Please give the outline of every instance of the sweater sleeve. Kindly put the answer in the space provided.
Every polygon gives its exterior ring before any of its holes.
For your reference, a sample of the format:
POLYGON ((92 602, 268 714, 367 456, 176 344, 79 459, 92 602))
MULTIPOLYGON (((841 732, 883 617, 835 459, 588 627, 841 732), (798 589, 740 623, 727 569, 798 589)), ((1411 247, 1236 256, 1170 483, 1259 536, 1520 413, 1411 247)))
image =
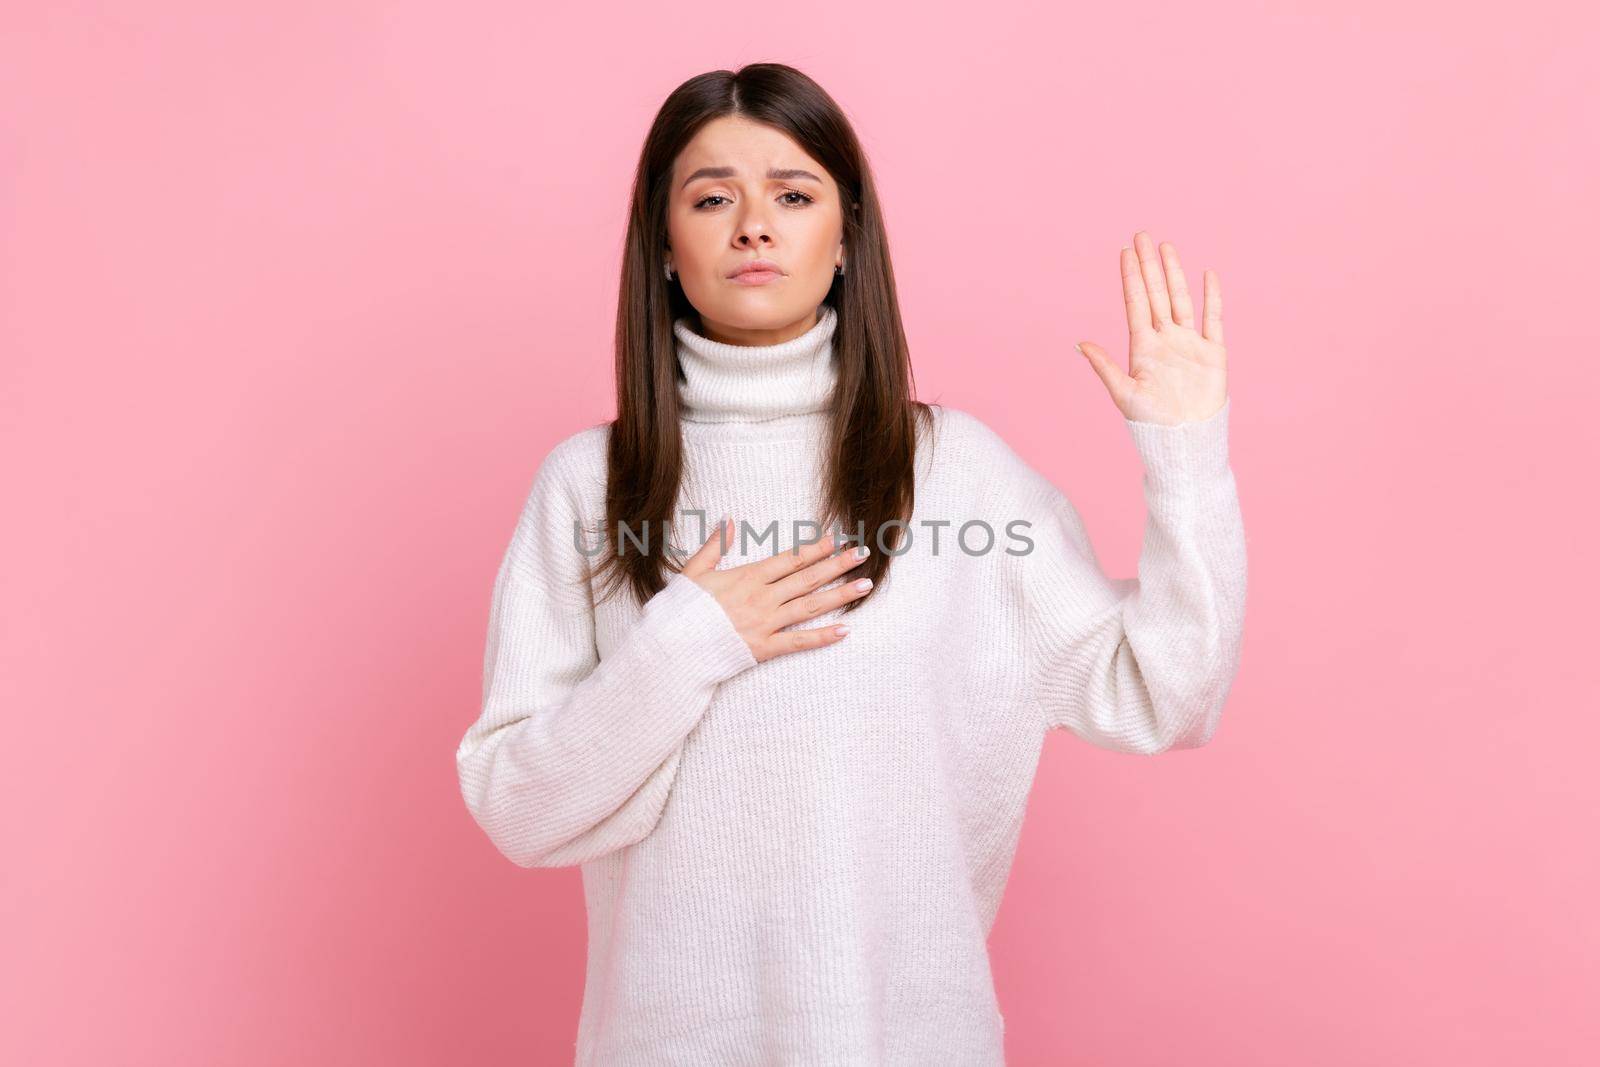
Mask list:
POLYGON ((521 867, 573 866, 636 843, 650 833, 662 813, 677 772, 683 742, 707 708, 719 683, 757 662, 717 600, 690 577, 673 572, 664 588, 648 600, 634 626, 603 660, 597 654, 587 558, 579 549, 576 502, 565 484, 559 447, 540 467, 494 582, 489 615, 480 713, 459 744, 456 759, 461 794, 474 820, 503 855, 521 867))
POLYGON ((1031 701, 1044 717, 1044 728, 1064 728, 1101 749, 1147 755, 1204 745, 1212 738, 1237 670, 1241 650, 1247 574, 1244 531, 1235 480, 1228 461, 1227 430, 1231 398, 1208 419, 1167 426, 1124 419, 1143 464, 1147 516, 1136 578, 1108 578, 1100 567, 1081 518, 1070 500, 1043 476, 1029 469, 1024 510, 1039 519, 1027 533, 1035 542, 1032 552, 1023 557, 1023 635, 1031 701))

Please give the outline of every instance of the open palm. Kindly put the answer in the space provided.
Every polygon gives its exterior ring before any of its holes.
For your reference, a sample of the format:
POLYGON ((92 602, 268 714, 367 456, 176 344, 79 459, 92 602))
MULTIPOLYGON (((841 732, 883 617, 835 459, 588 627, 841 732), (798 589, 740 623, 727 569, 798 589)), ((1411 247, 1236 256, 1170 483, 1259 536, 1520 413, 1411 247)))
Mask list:
POLYGON ((1129 333, 1128 371, 1124 371, 1098 344, 1086 341, 1077 346, 1105 385, 1117 407, 1127 419, 1169 425, 1202 420, 1218 412, 1226 401, 1226 353, 1223 343, 1220 281, 1214 269, 1204 271, 1204 304, 1200 329, 1196 331, 1193 304, 1174 245, 1164 241, 1158 250, 1147 232, 1141 231, 1134 237, 1134 248, 1123 247, 1120 254, 1122 283, 1129 333))

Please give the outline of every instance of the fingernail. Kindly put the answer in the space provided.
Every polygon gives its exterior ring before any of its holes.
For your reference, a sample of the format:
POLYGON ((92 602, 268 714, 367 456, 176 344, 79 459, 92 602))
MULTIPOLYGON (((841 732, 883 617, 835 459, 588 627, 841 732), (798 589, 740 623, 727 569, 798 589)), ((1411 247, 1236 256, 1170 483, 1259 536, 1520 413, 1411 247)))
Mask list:
POLYGON ((855 558, 860 559, 866 558, 869 554, 870 550, 866 545, 861 545, 856 548, 854 552, 855 558))
POLYGON ((834 632, 838 635, 847 635, 850 631, 850 626, 841 624, 834 627, 834 632))
POLYGON ((1074 343, 1074 348, 1078 351, 1081 356, 1085 354, 1082 348, 1081 344, 1074 343))
POLYGON ((870 589, 873 583, 871 578, 863 578, 854 583, 854 588, 863 591, 870 589))

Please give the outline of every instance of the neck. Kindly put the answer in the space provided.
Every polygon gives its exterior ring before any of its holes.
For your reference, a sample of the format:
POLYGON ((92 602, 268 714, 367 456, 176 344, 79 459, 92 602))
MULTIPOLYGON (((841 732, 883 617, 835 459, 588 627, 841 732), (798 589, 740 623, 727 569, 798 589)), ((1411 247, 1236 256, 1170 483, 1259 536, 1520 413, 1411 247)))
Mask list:
POLYGON ((674 322, 677 358, 684 379, 679 383, 680 418, 696 423, 757 422, 826 411, 831 401, 838 373, 832 343, 837 323, 835 308, 825 304, 818 309, 817 323, 800 336, 772 345, 736 345, 711 340, 692 329, 686 317, 674 322))

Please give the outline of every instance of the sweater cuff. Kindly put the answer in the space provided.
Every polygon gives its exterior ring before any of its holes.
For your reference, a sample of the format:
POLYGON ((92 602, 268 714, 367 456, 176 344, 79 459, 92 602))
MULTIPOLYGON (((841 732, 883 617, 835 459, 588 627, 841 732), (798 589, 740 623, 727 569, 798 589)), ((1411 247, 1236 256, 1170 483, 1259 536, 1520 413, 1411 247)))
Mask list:
POLYGON ((716 598, 683 572, 673 572, 662 589, 645 604, 639 625, 642 633, 701 683, 713 685, 757 664, 752 651, 716 598))
POLYGON ((1167 425, 1124 419, 1143 463, 1150 486, 1161 489, 1180 489, 1200 483, 1226 472, 1228 468, 1228 420, 1231 404, 1230 395, 1219 410, 1203 420, 1167 425))

